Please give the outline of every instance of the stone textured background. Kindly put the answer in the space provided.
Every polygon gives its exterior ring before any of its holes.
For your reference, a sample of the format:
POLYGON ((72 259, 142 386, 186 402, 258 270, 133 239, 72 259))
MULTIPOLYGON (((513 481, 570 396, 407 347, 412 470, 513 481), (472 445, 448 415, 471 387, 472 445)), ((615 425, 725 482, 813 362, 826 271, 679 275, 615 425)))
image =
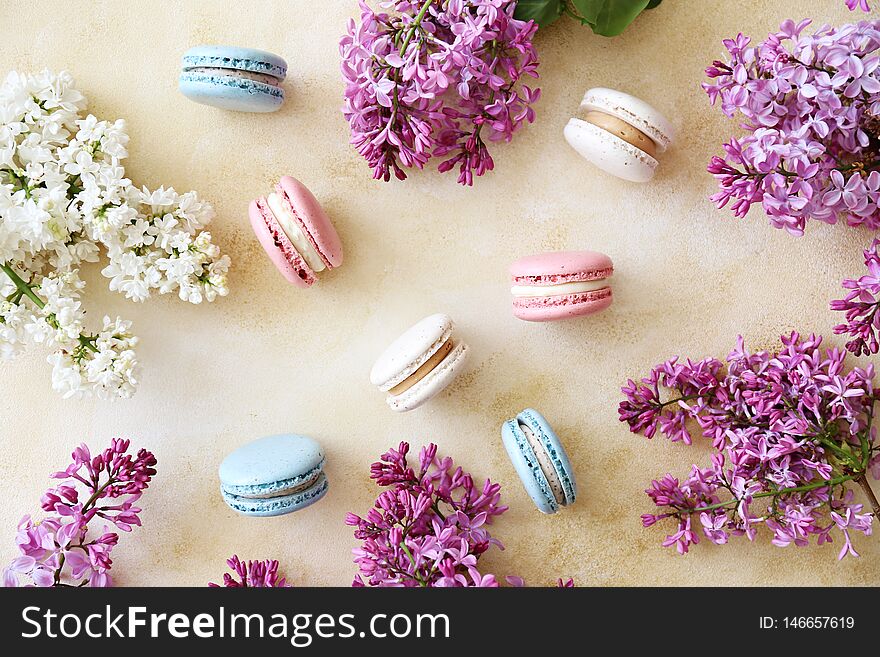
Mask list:
POLYGON ((844 276, 860 273, 867 231, 811 224, 801 240, 771 228, 759 209, 740 222, 707 201, 715 186, 704 165, 738 127, 710 107, 699 85, 704 67, 722 53, 721 39, 743 32, 760 39, 789 17, 841 23, 852 18, 841 0, 786 1, 667 0, 615 39, 604 39, 566 19, 539 34, 543 94, 536 123, 493 151, 498 169, 468 190, 431 170, 394 184, 378 183, 351 147, 342 113, 337 43, 356 2, 288 0, 260 3, 258 10, 239 2, 88 2, 71 11, 67 2, 3 3, 4 14, 16 19, 0 43, 3 67, 25 70, 66 68, 73 72, 97 117, 126 119, 132 142, 126 170, 135 183, 197 190, 216 206, 215 238, 234 259, 230 296, 210 306, 192 308, 170 297, 137 306, 108 291, 96 268, 89 270, 88 309, 134 319, 144 370, 140 392, 129 402, 62 401, 50 389, 50 369, 39 349, 0 367, 0 559, 13 556, 12 537, 20 515, 35 512, 49 473, 65 465, 73 445, 84 440, 97 449, 114 436, 127 436, 157 453, 160 474, 142 500, 144 528, 123 536, 114 556, 114 576, 120 585, 200 585, 221 575, 226 557, 278 558, 295 585, 348 585, 355 571, 350 552, 355 542, 343 521, 346 511, 366 512, 377 491, 368 477, 370 462, 393 443, 434 441, 476 475, 499 481, 510 510, 494 529, 507 548, 484 558, 487 572, 523 575, 530 584, 549 584, 558 576, 573 576, 580 585, 880 584, 878 539, 857 539, 862 558, 835 562, 837 547, 775 549, 765 533, 755 545, 741 539, 719 548, 704 541, 684 558, 660 546, 663 529, 642 529, 638 516, 652 507, 643 490, 654 477, 709 461, 705 445, 686 446, 632 436, 616 419, 620 385, 671 354, 725 356, 740 332, 751 347, 773 348, 781 331, 830 333, 837 317, 827 309, 844 276), (225 454, 247 440, 284 430, 310 434, 326 447, 331 491, 322 502, 300 513, 273 519, 244 519, 222 505, 216 470, 225 454), (642 187, 608 177, 584 162, 564 143, 562 128, 590 86, 613 86, 643 97, 671 118, 679 141, 664 157, 655 181, 642 187), (285 173, 303 179, 331 214, 346 246, 345 264, 307 292, 286 285, 272 267, 249 230, 246 206, 285 173), (609 311, 587 319, 542 326, 520 322, 510 316, 507 265, 521 255, 551 249, 596 249, 615 261, 615 303, 609 311), (370 365, 392 336, 436 310, 451 313, 474 350, 470 369, 433 403, 407 415, 393 414, 368 380, 370 365), (186 48, 200 43, 233 43, 276 51, 290 62, 287 104, 275 116, 227 113, 188 102, 176 90, 179 57, 186 48), (576 467, 581 494, 576 505, 552 518, 539 515, 523 492, 500 442, 499 425, 527 405, 537 407, 554 423, 576 467))

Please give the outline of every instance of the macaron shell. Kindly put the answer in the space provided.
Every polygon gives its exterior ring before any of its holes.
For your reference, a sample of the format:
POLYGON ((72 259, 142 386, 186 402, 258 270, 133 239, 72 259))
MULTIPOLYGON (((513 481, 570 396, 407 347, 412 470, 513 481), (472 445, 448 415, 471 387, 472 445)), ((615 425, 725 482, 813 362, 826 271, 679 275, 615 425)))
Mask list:
POLYGON ((577 496, 577 486, 573 468, 565 450, 555 432, 545 418, 536 410, 528 408, 517 415, 517 420, 531 429, 533 433, 544 445, 546 451, 555 467, 556 473, 560 480, 565 494, 565 505, 573 504, 577 496))
POLYGON ((185 52, 182 58, 182 70, 201 67, 224 68, 257 72, 276 77, 279 81, 285 79, 287 71, 287 63, 283 58, 270 52, 251 48, 219 45, 204 45, 191 48, 185 52))
POLYGON ((340 266, 343 261, 343 249, 341 241, 335 228, 320 204, 307 187, 291 176, 283 176, 280 181, 278 188, 284 198, 289 204, 294 216, 301 224, 304 232, 309 238, 328 268, 334 268, 340 266))
POLYGON ((606 88, 595 88, 587 91, 580 106, 590 109, 595 109, 616 117, 628 123, 647 135, 655 142, 658 152, 662 152, 670 145, 674 138, 674 130, 671 124, 665 116, 643 100, 620 91, 606 88))
POLYGON ((558 512, 559 506, 553 495, 552 489, 541 469, 537 457, 526 439, 517 419, 512 419, 502 424, 502 440, 511 462, 527 493, 540 512, 547 514, 552 514, 558 512))
POLYGON ((309 482, 314 483, 321 473, 324 465, 323 459, 316 467, 300 475, 274 480, 270 479, 266 482, 238 485, 221 483, 221 490, 225 493, 236 496, 248 498, 266 498, 291 494, 298 492, 297 489, 306 489, 309 482))
POLYGON ((311 438, 297 434, 278 434, 261 438, 245 444, 229 454, 220 465, 218 474, 222 485, 227 488, 257 486, 306 476, 313 471, 322 467, 325 459, 323 451, 319 444, 311 438))
POLYGON ((407 330, 388 346, 375 362, 370 375, 370 381, 384 391, 397 385, 418 369, 452 334, 455 324, 448 315, 437 313, 424 318, 407 330))
POLYGON ((284 92, 282 88, 259 82, 230 76, 192 72, 182 72, 179 79, 179 90, 185 96, 195 102, 225 110, 255 113, 267 113, 277 111, 284 102, 284 92))
POLYGON ((265 199, 258 201, 251 201, 249 208, 249 216, 252 228, 260 243, 272 262, 287 281, 301 288, 307 288, 314 284, 317 278, 304 260, 297 252, 280 226, 265 204, 265 199))
POLYGON ((461 371, 466 363, 470 348, 464 343, 459 343, 440 364, 420 381, 404 392, 399 395, 388 396, 386 400, 391 409, 400 412, 409 411, 419 407, 437 395, 451 383, 461 371))
POLYGON ((652 178, 658 163, 656 159, 620 138, 594 125, 580 119, 571 118, 565 128, 564 133, 566 141, 584 158, 606 172, 628 181, 644 183, 652 178))
POLYGON ((578 294, 549 296, 543 297, 519 297, 513 299, 513 313, 516 318, 526 321, 535 322, 544 322, 568 319, 592 314, 608 308, 613 300, 613 290, 609 287, 597 291, 578 294))
POLYGON ((313 486, 303 491, 283 496, 268 498, 248 498, 235 495, 221 489, 221 493, 225 503, 234 510, 244 515, 255 517, 271 517, 283 515, 297 511, 313 504, 322 498, 327 492, 329 488, 329 483, 325 474, 321 473, 313 486))
POLYGON ((613 272, 613 264, 610 258, 603 253, 591 251, 560 251, 556 252, 546 252, 522 257, 510 265, 510 275, 513 282, 518 285, 545 285, 566 282, 599 280, 611 276, 613 272))

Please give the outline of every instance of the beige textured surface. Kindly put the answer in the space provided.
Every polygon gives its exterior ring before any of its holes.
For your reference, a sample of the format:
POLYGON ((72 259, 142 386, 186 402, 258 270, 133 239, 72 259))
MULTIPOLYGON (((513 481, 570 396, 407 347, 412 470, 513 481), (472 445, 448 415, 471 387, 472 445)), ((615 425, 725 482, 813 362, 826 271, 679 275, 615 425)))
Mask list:
POLYGON ((685 558, 661 547, 662 529, 641 529, 639 515, 651 508, 642 491, 652 478, 708 459, 707 450, 634 437, 615 419, 620 384, 670 354, 725 355, 741 331, 753 347, 772 347, 779 333, 793 328, 830 334, 836 318, 826 307, 844 275, 861 272, 860 249, 870 238, 863 230, 811 225, 802 240, 770 228, 759 210, 740 222, 705 200, 715 187, 704 166, 736 126, 711 109, 699 85, 704 67, 721 53, 720 39, 742 32, 761 38, 788 16, 840 23, 850 18, 841 0, 788 2, 668 0, 617 39, 605 40, 565 19, 539 36, 543 92, 536 123, 493 151, 498 169, 468 190, 432 170, 395 184, 379 184, 347 143, 336 44, 355 2, 288 0, 260 3, 258 12, 241 2, 88 2, 71 12, 66 2, 23 4, 2 0, 1 14, 16 18, 0 44, 2 66, 24 70, 69 68, 100 118, 126 118, 132 140, 127 172, 138 183, 199 190, 219 211, 213 233, 234 260, 231 296, 211 306, 190 308, 173 299, 155 299, 138 307, 108 292, 96 269, 89 271, 88 309, 131 317, 142 340, 143 384, 135 399, 115 403, 62 401, 49 390, 49 369, 39 349, 0 369, 0 558, 12 557, 14 526, 22 514, 36 510, 48 473, 64 465, 76 441, 102 446, 111 436, 128 436, 157 453, 160 472, 143 500, 145 527, 123 538, 113 557, 118 584, 200 585, 221 575, 227 555, 279 558, 295 584, 348 585, 355 571, 349 550, 356 544, 343 521, 346 510, 365 512, 376 494, 367 472, 373 458, 399 440, 435 441, 477 475, 500 481, 510 510, 494 530, 508 548, 485 558, 489 572, 521 574, 531 584, 548 584, 557 576, 574 576, 579 584, 878 584, 879 540, 857 539, 863 558, 836 563, 836 548, 778 549, 763 534, 757 544, 699 545, 685 558), (239 517, 222 505, 215 471, 224 454, 243 442, 279 430, 307 433, 324 443, 332 489, 324 501, 298 514, 268 520, 239 517), (588 86, 613 86, 645 98, 673 119, 679 142, 664 156, 653 184, 638 186, 613 179, 588 166, 564 142, 561 130, 588 86), (246 204, 286 172, 302 179, 325 205, 346 244, 345 264, 307 292, 286 285, 261 252, 247 225, 246 204), (615 259, 615 305, 595 318, 545 325, 521 323, 511 317, 506 268, 511 260, 533 251, 568 248, 601 250, 615 259), (395 334, 426 314, 439 311, 451 313, 474 350, 470 370, 436 401, 410 414, 394 415, 367 377, 373 360, 395 334), (176 92, 177 59, 189 45, 226 42, 270 49, 290 63, 287 103, 276 116, 232 114, 193 104, 176 92), (542 517, 529 502, 501 447, 499 425, 526 405, 538 408, 554 423, 577 469, 581 493, 577 505, 554 517, 542 517))

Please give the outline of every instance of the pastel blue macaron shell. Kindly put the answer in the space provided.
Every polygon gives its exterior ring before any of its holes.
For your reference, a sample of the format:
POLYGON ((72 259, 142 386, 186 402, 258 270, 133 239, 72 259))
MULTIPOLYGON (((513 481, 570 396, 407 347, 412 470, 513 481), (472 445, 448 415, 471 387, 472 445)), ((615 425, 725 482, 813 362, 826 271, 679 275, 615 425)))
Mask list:
POLYGON ((286 77, 287 69, 287 62, 279 56, 269 52, 251 48, 217 45, 204 45, 191 48, 185 52, 182 58, 182 70, 198 67, 212 67, 236 69, 257 72, 276 77, 280 81, 286 77))
POLYGON ((546 450, 562 485, 566 505, 573 503, 576 498, 576 484, 572 468, 564 449, 550 426, 540 413, 532 409, 526 409, 515 418, 504 423, 502 427, 502 439, 509 457, 529 496, 540 511, 546 514, 556 513, 559 508, 549 482, 543 472, 535 454, 520 426, 521 423, 529 427, 546 450))
POLYGON ((284 92, 282 88, 251 80, 222 75, 187 72, 182 72, 179 79, 179 91, 192 101, 226 110, 256 113, 274 112, 282 106, 284 99, 284 92))
POLYGON ((307 506, 326 494, 327 481, 322 471, 325 459, 323 451, 318 443, 305 436, 294 434, 280 434, 262 438, 244 445, 228 455, 220 465, 219 474, 223 499, 235 510, 251 515, 281 515, 307 506), (321 473, 311 488, 288 495, 264 498, 259 496, 271 495, 278 491, 293 488, 314 477, 317 473, 321 473))
POLYGON ((283 515, 300 510, 318 501, 327 493, 329 485, 326 475, 322 472, 312 486, 306 490, 283 496, 268 498, 250 498, 234 495, 221 487, 221 493, 225 503, 234 510, 245 515, 255 517, 270 517, 283 515))
POLYGON ((284 102, 285 94, 283 87, 230 74, 226 75, 219 71, 202 72, 194 69, 204 67, 261 73, 283 81, 286 76, 287 66, 283 59, 271 53, 255 49, 224 46, 198 46, 189 50, 183 55, 179 80, 179 89, 183 95, 196 102, 226 110, 263 113, 277 111, 284 102))

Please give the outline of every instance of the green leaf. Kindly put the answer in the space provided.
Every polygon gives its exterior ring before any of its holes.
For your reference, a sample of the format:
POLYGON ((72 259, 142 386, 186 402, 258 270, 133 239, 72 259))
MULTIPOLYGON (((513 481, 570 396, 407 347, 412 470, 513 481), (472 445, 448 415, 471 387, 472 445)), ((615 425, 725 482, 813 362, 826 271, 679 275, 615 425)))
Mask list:
POLYGON ((575 8, 582 19, 582 22, 591 26, 595 25, 603 1, 591 0, 571 0, 575 8))
POLYGON ((648 7, 650 0, 572 0, 572 3, 586 22, 590 24, 593 30, 597 34, 610 37, 619 35, 640 13, 648 7))
POLYGON ((646 9, 652 9, 656 7, 661 4, 662 0, 650 0, 647 6, 646 5, 646 9))
POLYGON ((545 27, 556 21, 565 11, 565 0, 519 0, 515 10, 515 18, 526 21, 533 20, 541 27, 545 27))

